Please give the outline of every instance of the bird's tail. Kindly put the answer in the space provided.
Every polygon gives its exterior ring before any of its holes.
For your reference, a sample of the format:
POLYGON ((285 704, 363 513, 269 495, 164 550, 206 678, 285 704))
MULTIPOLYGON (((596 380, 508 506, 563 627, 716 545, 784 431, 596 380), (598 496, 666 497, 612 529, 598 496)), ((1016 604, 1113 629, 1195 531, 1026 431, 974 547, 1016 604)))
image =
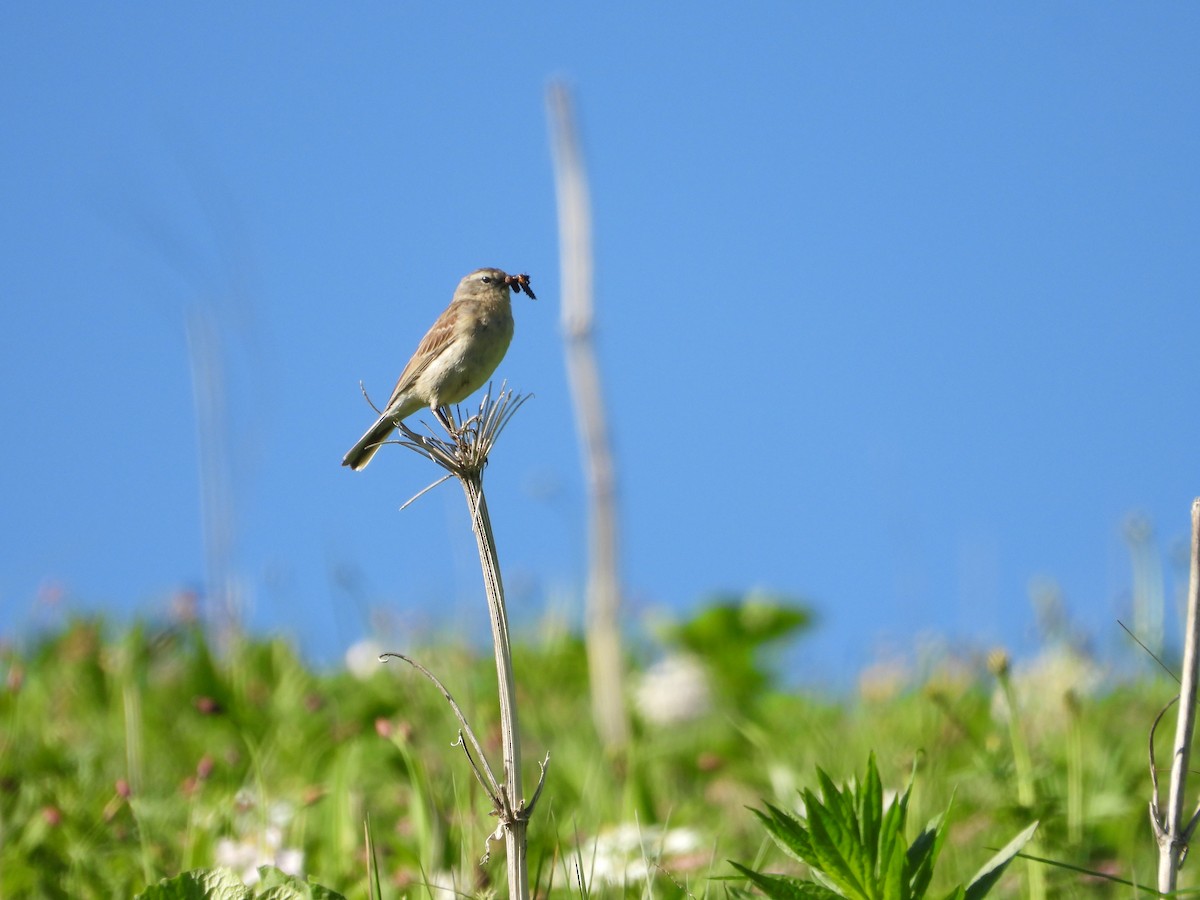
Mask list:
POLYGON ((381 445, 388 439, 395 428, 393 420, 390 416, 381 416, 345 455, 342 464, 358 471, 366 467, 381 445))

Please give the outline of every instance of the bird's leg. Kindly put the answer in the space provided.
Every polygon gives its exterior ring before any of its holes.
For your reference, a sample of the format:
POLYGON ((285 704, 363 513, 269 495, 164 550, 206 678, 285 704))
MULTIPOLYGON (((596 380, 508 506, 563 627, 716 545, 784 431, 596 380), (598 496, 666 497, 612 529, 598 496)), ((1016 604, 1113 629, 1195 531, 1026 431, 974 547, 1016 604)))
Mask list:
POLYGON ((453 421, 448 412, 447 407, 434 407, 433 412, 435 416, 451 435, 453 437, 458 438, 459 431, 455 426, 453 421))

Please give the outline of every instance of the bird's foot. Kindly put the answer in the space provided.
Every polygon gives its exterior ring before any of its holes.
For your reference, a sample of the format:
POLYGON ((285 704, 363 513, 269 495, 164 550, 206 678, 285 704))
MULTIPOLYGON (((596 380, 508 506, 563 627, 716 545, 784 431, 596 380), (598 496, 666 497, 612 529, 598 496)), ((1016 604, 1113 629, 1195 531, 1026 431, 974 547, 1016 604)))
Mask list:
POLYGON ((446 407, 438 407, 433 410, 434 415, 452 437, 457 439, 460 434, 460 429, 455 426, 453 419, 446 407))

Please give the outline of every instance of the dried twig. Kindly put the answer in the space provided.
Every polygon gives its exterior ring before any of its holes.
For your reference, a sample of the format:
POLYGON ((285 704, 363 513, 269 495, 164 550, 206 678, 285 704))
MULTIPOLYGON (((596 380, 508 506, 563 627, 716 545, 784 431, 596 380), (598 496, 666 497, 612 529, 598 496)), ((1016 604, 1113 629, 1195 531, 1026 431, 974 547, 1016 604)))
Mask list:
POLYGON ((392 658, 400 659, 416 669, 435 685, 447 701, 460 724, 459 743, 465 733, 480 760, 480 764, 476 764, 464 742, 464 750, 482 785, 494 803, 498 803, 500 787, 488 762, 480 744, 456 701, 442 683, 430 670, 406 655, 387 651, 379 656, 380 663, 392 658), (483 770, 481 773, 478 765, 482 765, 483 770))
MULTIPOLYGON (((482 473, 497 438, 526 398, 503 388, 493 400, 490 386, 476 414, 464 417, 461 408, 437 410, 437 419, 445 427, 445 438, 426 426, 427 434, 421 434, 402 422, 397 423, 402 436, 398 443, 431 460, 460 481, 464 490, 479 551, 492 629, 498 678, 504 771, 504 780, 498 782, 472 730, 448 691, 428 670, 402 654, 389 654, 405 660, 429 677, 450 703, 462 727, 460 742, 477 778, 489 796, 499 823, 495 836, 503 834, 506 844, 510 900, 529 900, 526 830, 529 818, 543 786, 549 757, 541 764, 541 777, 532 801, 525 803, 521 778, 521 758, 515 684, 503 588, 494 537, 482 485, 482 473), (471 746, 461 740, 464 733, 471 746)), ((528 293, 528 276, 515 276, 519 281, 528 293)))
POLYGON ((1170 789, 1165 817, 1158 804, 1157 779, 1152 767, 1152 782, 1156 789, 1150 805, 1151 820, 1159 848, 1158 889, 1165 893, 1176 888, 1178 871, 1186 857, 1188 844, 1197 822, 1197 814, 1184 826, 1183 812, 1187 773, 1195 724, 1197 683, 1200 678, 1200 497, 1193 501, 1191 512, 1192 536, 1187 618, 1176 734, 1173 747, 1170 789))

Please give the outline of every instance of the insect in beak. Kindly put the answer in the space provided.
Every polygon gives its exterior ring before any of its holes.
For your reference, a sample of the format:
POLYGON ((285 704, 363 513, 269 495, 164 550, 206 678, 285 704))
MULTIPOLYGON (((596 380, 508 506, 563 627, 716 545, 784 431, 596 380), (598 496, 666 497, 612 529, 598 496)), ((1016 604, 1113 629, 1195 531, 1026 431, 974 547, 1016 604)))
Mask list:
POLYGON ((536 300, 536 296, 530 286, 530 276, 527 274, 519 274, 517 275, 507 275, 505 279, 506 284, 512 288, 517 293, 525 292, 531 299, 536 300))

